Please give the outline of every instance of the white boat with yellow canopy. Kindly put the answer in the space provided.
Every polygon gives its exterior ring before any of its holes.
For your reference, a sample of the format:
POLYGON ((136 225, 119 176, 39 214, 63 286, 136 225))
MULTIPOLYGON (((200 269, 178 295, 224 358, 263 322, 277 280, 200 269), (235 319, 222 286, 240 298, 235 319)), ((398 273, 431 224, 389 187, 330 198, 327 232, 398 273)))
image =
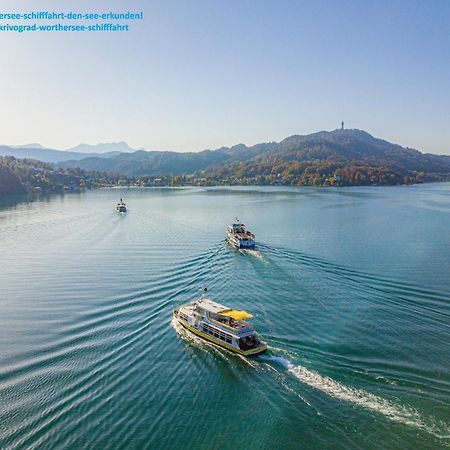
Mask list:
POLYGON ((250 319, 254 316, 245 311, 232 309, 228 307, 215 302, 207 298, 203 295, 201 298, 175 308, 173 312, 175 319, 185 328, 195 334, 215 344, 245 356, 254 355, 267 350, 267 345, 260 340, 253 327, 250 323, 246 322, 245 319, 250 319))

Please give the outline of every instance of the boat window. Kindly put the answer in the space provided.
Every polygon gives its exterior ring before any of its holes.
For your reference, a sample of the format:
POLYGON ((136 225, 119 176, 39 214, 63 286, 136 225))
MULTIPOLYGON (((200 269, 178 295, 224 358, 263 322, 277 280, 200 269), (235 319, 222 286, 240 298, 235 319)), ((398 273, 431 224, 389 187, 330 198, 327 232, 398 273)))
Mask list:
POLYGON ((208 325, 209 324, 203 324, 202 327, 202 331, 223 341, 230 343, 232 342, 232 337, 224 332, 208 325))

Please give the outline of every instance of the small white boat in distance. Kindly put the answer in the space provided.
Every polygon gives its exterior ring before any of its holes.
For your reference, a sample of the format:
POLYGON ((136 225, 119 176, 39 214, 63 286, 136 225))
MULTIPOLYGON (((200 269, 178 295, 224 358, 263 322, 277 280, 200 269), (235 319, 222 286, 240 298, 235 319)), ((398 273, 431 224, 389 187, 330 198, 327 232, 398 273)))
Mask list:
POLYGON ((117 204, 116 209, 117 212, 124 213, 127 211, 125 203, 121 197, 120 200, 117 204))
POLYGON ((175 318, 183 327, 206 340, 231 351, 245 356, 254 355, 267 350, 267 345, 259 339, 252 325, 244 320, 254 317, 245 311, 235 310, 215 302, 203 296, 199 299, 180 306, 173 310, 173 314, 175 318))
POLYGON ((245 224, 241 223, 236 217, 236 222, 228 226, 227 231, 227 241, 234 247, 238 249, 255 249, 255 235, 249 231, 246 230, 245 224))

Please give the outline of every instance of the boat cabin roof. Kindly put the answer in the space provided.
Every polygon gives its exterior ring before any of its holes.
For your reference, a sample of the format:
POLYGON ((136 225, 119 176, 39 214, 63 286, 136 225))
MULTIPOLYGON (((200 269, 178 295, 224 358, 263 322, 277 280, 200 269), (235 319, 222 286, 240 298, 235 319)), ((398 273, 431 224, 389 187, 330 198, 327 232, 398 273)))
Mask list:
POLYGON ((227 307, 211 300, 211 299, 206 298, 202 298, 197 301, 198 306, 203 309, 209 312, 217 314, 221 312, 231 309, 227 307))
POLYGON ((225 317, 231 318, 239 321, 245 319, 252 318, 253 316, 245 311, 241 310, 235 310, 215 302, 210 299, 205 298, 197 300, 197 305, 202 309, 210 313, 216 314, 225 317))

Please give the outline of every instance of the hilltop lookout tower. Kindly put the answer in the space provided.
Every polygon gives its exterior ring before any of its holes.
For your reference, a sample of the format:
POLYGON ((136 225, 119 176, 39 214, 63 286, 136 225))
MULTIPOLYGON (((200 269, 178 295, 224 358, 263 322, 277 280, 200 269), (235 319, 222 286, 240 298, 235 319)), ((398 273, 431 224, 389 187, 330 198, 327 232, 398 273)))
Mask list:
POLYGON ((342 121, 341 124, 341 130, 344 130, 344 121, 342 121))

